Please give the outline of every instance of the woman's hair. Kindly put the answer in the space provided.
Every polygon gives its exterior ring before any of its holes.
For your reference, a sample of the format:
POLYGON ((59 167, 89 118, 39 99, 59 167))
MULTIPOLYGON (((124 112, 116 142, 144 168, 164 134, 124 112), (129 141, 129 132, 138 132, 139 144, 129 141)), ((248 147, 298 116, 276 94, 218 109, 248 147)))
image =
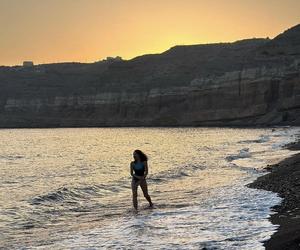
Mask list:
MULTIPOLYGON (((136 149, 138 150, 133 151, 136 152, 139 156, 141 161, 144 162, 142 161, 147 161, 148 159, 147 155, 140 150, 136 149)), ((133 161, 136 162, 136 160, 133 161)))

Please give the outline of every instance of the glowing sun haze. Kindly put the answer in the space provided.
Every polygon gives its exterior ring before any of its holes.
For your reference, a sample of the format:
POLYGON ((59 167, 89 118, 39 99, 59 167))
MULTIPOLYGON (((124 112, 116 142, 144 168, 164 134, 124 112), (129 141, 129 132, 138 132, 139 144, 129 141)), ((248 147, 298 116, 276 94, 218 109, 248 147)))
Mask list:
POLYGON ((152 53, 159 53, 175 45, 186 44, 195 44, 219 42, 228 42, 246 38, 259 37, 273 37, 290 27, 300 23, 300 0, 221 0, 210 1, 200 0, 0 0, 0 65, 13 65, 20 64, 26 60, 32 60, 35 64, 44 63, 77 61, 82 62, 92 62, 100 60, 108 56, 120 56, 127 59, 143 54, 152 53))

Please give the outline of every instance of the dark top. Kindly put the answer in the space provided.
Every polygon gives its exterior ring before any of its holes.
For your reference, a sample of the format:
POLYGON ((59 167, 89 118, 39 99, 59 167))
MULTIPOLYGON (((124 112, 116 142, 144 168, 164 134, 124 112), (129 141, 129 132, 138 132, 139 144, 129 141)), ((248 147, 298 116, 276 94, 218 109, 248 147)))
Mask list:
MULTIPOLYGON (((145 171, 145 167, 143 162, 135 162, 137 163, 133 163, 133 166, 134 174, 138 176, 143 176, 145 171)), ((136 179, 137 181, 137 178, 133 178, 136 179)))

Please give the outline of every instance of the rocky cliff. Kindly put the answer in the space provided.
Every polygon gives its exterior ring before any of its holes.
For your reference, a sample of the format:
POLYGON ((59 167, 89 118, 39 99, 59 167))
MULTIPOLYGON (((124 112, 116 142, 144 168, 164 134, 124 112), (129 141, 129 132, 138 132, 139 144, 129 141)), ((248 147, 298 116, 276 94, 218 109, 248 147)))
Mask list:
POLYGON ((229 43, 182 46, 176 46, 161 54, 145 55, 126 61, 104 61, 90 64, 70 63, 39 65, 28 68, 20 67, 0 67, 0 127, 39 127, 82 126, 194 126, 202 125, 233 126, 275 125, 279 124, 300 125, 300 24, 271 39, 250 39, 229 43))

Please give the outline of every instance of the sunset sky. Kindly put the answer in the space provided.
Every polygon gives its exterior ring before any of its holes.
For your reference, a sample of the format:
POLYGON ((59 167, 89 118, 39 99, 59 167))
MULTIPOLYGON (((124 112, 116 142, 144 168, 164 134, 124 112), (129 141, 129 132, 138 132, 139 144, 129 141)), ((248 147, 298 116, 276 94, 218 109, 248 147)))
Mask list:
POLYGON ((126 60, 142 54, 159 53, 175 45, 221 42, 229 42, 245 38, 260 37, 273 37, 294 25, 300 23, 300 0, 218 0, 212 1, 198 0, 47 0, 0 0, 0 65, 19 65, 25 60, 32 60, 35 64, 57 62, 92 62, 100 60, 108 56, 121 56, 126 60))

